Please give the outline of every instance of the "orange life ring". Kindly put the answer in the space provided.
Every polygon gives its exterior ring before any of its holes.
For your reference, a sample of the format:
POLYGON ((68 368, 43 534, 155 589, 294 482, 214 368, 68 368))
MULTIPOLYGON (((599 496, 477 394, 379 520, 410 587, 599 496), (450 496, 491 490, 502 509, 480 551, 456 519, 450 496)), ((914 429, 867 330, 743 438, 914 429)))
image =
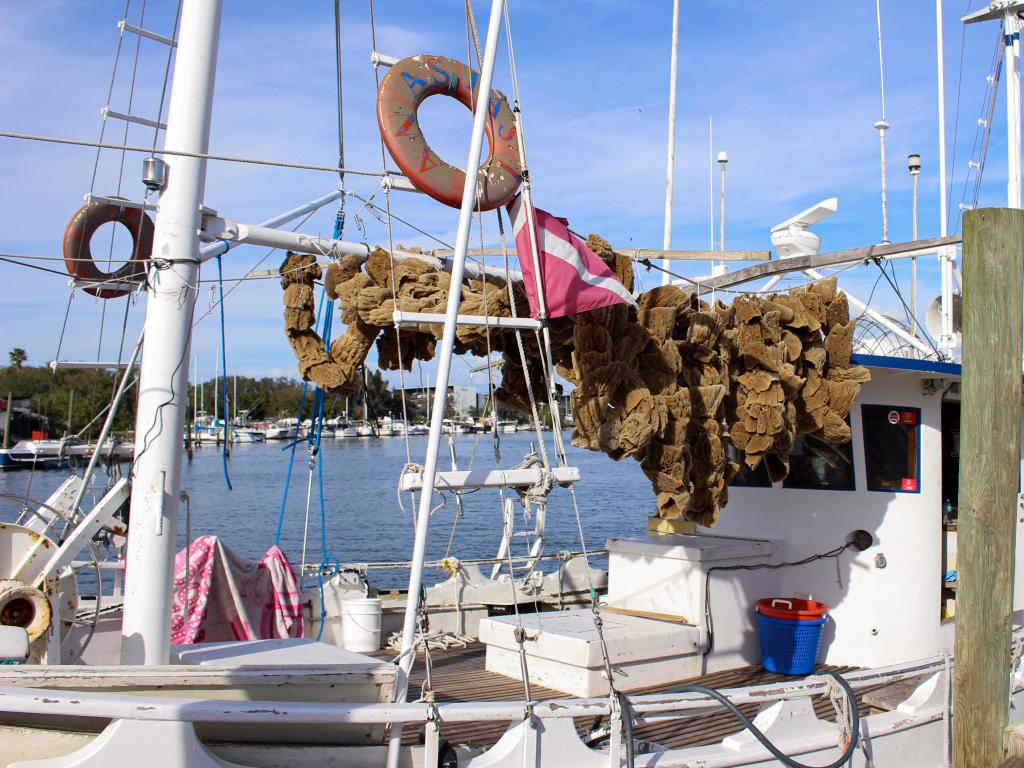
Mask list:
MULTIPOLYGON (((417 188, 440 202, 455 208, 461 207, 465 176, 465 172, 444 162, 427 144, 418 122, 418 107, 425 99, 436 94, 449 95, 472 110, 479 75, 463 63, 439 56, 418 55, 401 60, 391 67, 381 83, 377 98, 377 118, 383 139, 396 163, 417 188)), ((522 164, 517 145, 514 118, 505 95, 492 89, 485 128, 489 144, 489 153, 478 174, 478 208, 490 211, 510 201, 522 181, 522 164)))
POLYGON ((131 291, 121 288, 103 287, 103 284, 137 280, 145 271, 144 261, 150 258, 153 244, 154 228, 153 222, 144 210, 105 202, 92 201, 82 206, 73 216, 66 229, 63 241, 63 254, 68 274, 80 280, 99 284, 86 286, 84 290, 92 295, 105 299, 116 298, 126 295, 131 291), (100 226, 111 222, 120 223, 130 232, 132 240, 132 255, 130 260, 119 269, 111 273, 102 272, 97 267, 91 253, 90 240, 100 226))

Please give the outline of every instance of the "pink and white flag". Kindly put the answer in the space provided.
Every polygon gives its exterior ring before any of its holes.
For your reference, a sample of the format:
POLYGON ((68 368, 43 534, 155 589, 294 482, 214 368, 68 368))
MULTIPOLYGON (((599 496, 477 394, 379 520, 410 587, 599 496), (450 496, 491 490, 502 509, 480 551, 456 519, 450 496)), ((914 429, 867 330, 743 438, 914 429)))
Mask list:
MULTIPOLYGON (((636 304, 632 296, 607 265, 588 248, 584 241, 570 231, 567 219, 558 218, 543 210, 534 207, 535 224, 540 235, 535 241, 548 317, 561 317, 619 303, 636 304)), ((539 306, 533 267, 534 259, 526 208, 519 194, 508 206, 515 237, 516 248, 524 278, 524 286, 529 302, 532 317, 539 318, 539 306)))

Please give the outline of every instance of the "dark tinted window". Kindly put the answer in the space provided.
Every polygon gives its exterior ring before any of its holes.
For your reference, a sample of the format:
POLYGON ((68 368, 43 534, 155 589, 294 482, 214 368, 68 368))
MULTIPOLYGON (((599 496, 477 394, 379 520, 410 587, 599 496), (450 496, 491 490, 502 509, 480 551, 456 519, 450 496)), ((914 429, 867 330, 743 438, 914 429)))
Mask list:
POLYGON ((920 409, 883 405, 862 405, 862 412, 867 489, 875 491, 919 493, 919 447, 920 409))
POLYGON ((798 435, 795 440, 790 456, 790 467, 788 475, 782 484, 787 488, 855 490, 852 446, 850 442, 839 444, 830 443, 815 435, 798 435))

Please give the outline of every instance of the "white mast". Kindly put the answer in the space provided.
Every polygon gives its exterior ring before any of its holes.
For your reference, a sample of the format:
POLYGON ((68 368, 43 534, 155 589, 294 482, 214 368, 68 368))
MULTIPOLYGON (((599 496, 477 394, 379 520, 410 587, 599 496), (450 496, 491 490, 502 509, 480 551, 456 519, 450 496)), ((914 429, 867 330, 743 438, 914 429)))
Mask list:
MULTIPOLYGON (((177 535, 183 426, 186 414, 191 331, 198 273, 198 235, 207 164, 203 158, 167 155, 167 183, 159 202, 153 248, 166 266, 150 269, 145 328, 146 353, 140 374, 138 408, 136 418, 136 458, 131 497, 132 521, 127 547, 125 599, 122 632, 122 656, 124 663, 157 665, 169 663, 172 578, 177 535)), ((184 0, 165 139, 165 149, 193 153, 208 153, 213 91, 222 5, 220 0, 184 0)))
POLYGON ((945 237, 948 233, 947 190, 945 113, 944 86, 944 52, 942 6, 942 0, 936 0, 936 35, 937 57, 937 80, 939 123, 939 170, 940 182, 939 186, 940 196, 940 236, 945 237))
MULTIPOLYGON (((471 171, 479 166, 489 98, 477 98, 471 140, 466 165, 466 172, 451 273, 451 280, 438 364, 427 449, 422 476, 423 487, 418 508, 414 547, 403 627, 399 669, 395 689, 395 701, 404 701, 407 693, 409 672, 414 662, 414 644, 426 546, 446 401, 446 396, 436 396, 436 392, 447 393, 456 329, 456 323, 473 212, 476 201, 477 174, 471 171)), ((492 0, 479 84, 478 94, 489 94, 491 90, 501 17, 504 0, 492 0)), ((402 727, 396 724, 392 729, 387 758, 387 768, 398 768, 402 727)))
POLYGON ((1008 207, 1020 209, 1022 206, 1021 189, 1021 114, 1020 87, 1020 37, 1022 25, 1018 15, 1021 4, 1017 3, 1015 8, 1004 11, 1005 62, 1007 107, 1008 155, 1009 178, 1008 183, 1008 207))
MULTIPOLYGON (((667 250, 671 249, 672 215, 676 122, 677 63, 678 57, 679 19, 679 0, 674 0, 673 9, 673 27, 671 53, 667 164, 667 170, 664 221, 663 249, 667 250)), ((668 284, 671 279, 669 272, 671 265, 669 260, 663 259, 662 285, 668 284)))

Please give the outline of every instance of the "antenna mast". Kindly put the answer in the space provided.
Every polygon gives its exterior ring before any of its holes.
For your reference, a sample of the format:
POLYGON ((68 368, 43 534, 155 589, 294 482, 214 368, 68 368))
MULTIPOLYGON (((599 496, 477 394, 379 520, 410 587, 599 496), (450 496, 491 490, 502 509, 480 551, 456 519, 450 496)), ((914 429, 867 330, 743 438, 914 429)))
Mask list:
POLYGON ((883 50, 880 5, 880 0, 876 0, 877 37, 879 60, 881 100, 881 119, 872 126, 879 132, 880 146, 882 228, 882 244, 889 244, 888 231, 887 198, 885 133, 890 126, 886 118, 886 112, 883 50))
MULTIPOLYGON (((679 27, 679 0, 674 0, 673 9, 673 27, 671 51, 669 109, 667 163, 667 172, 665 202, 663 247, 667 251, 671 248, 672 210, 674 172, 677 74, 679 27)), ((668 284, 671 278, 669 272, 671 265, 669 260, 663 259, 662 285, 668 284)))

